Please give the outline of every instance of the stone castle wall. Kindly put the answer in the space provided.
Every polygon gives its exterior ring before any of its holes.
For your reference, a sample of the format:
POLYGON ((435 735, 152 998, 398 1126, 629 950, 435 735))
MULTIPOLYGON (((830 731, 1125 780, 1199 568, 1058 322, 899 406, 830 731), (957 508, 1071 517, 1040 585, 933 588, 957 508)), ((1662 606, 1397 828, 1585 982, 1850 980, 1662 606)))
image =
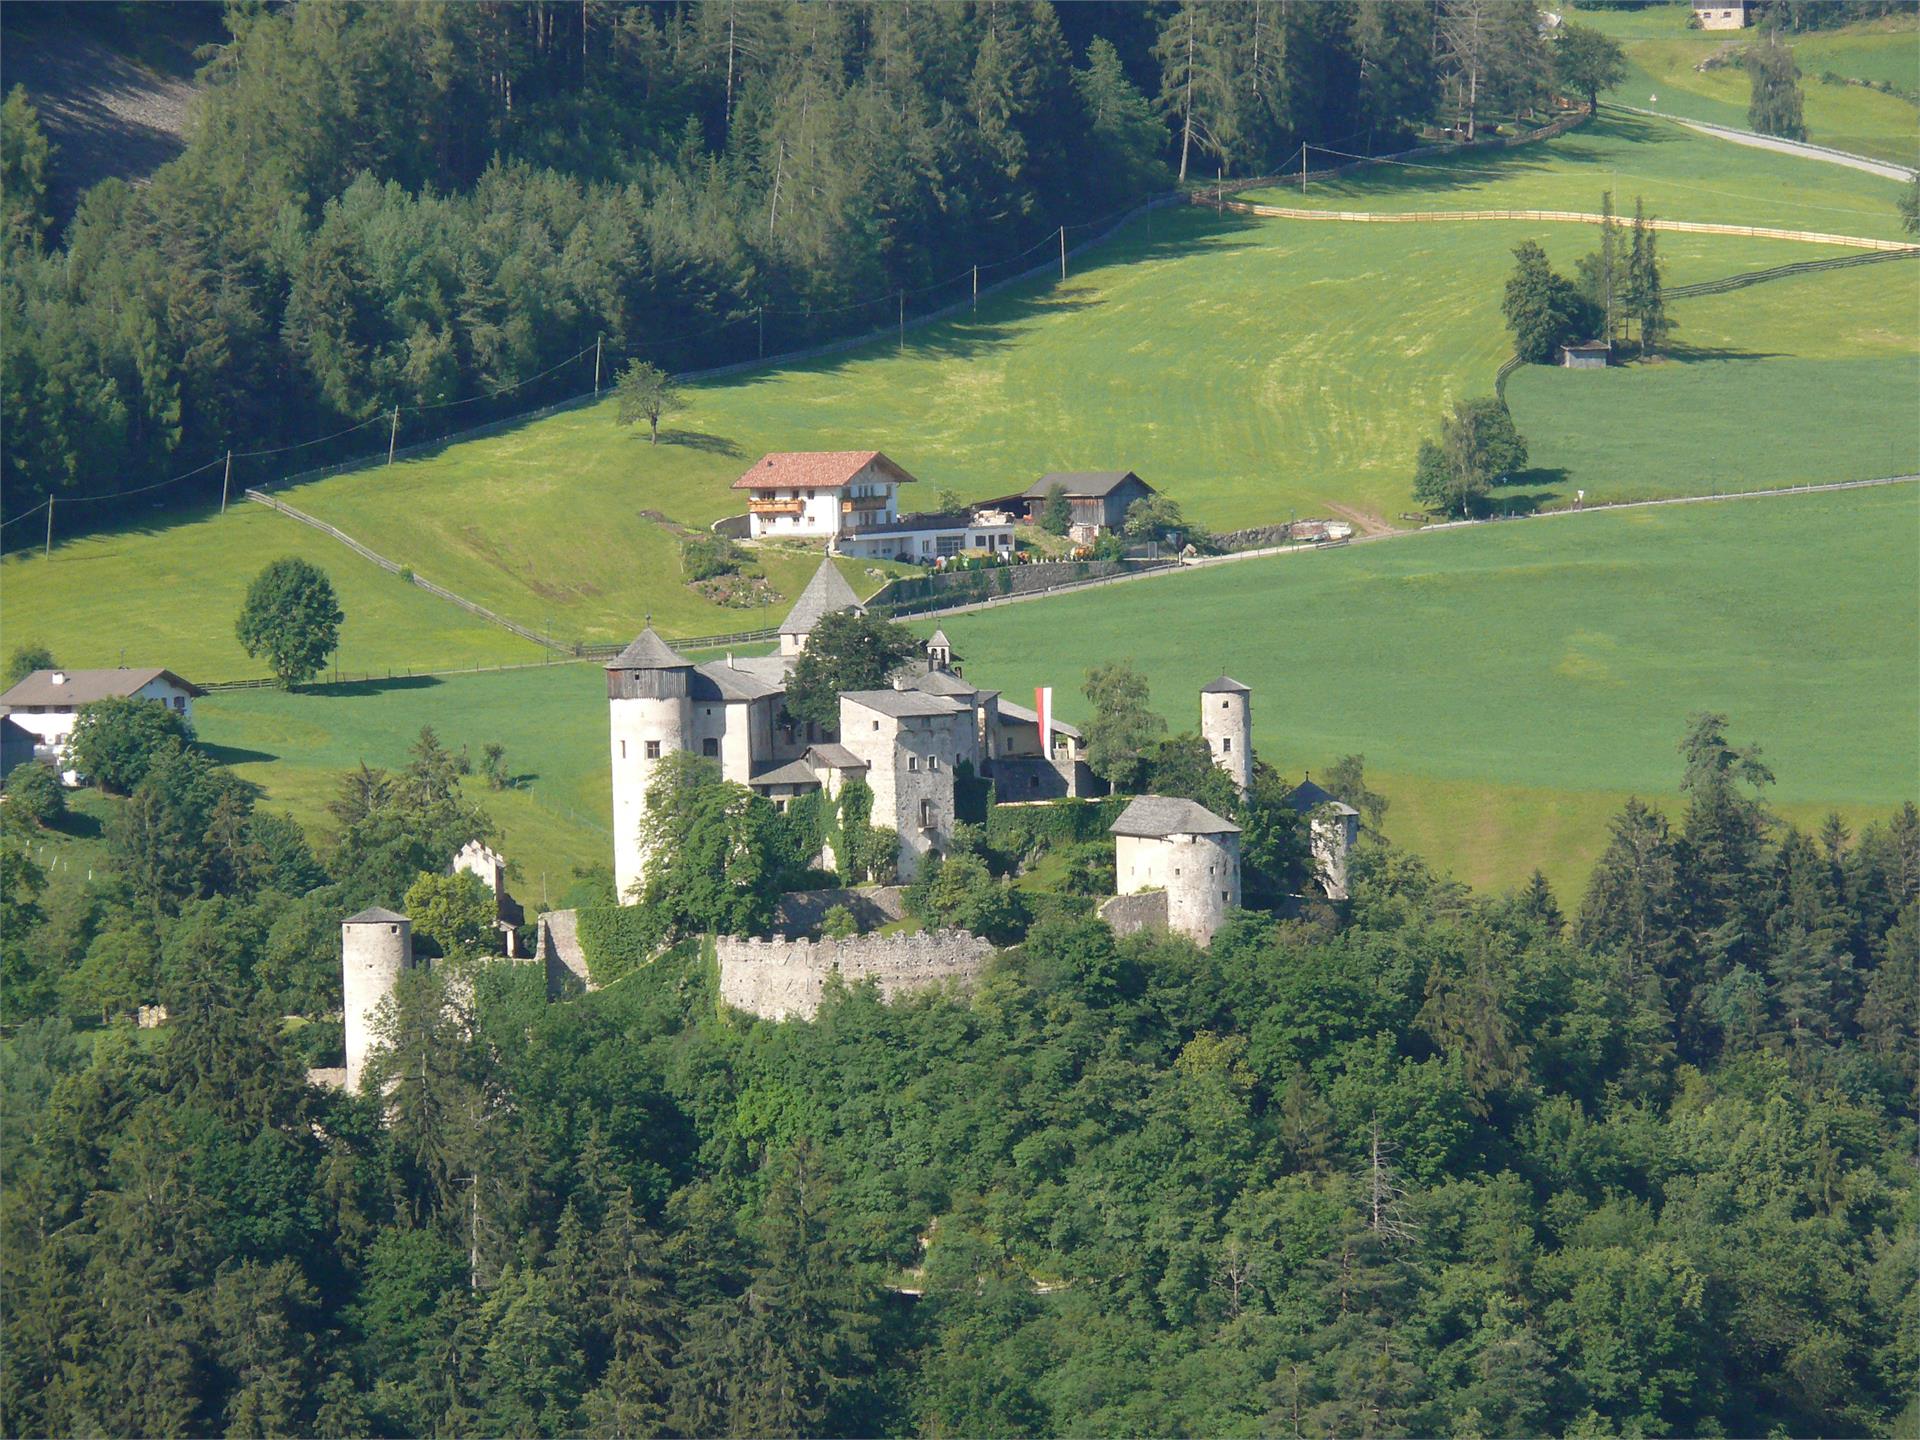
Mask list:
POLYGON ((837 972, 848 984, 874 979, 885 1001, 948 981, 969 984, 982 974, 994 951, 989 941, 958 929, 905 935, 793 941, 727 937, 717 940, 721 998, 726 1004, 767 1019, 812 1018, 818 1011, 828 977, 837 972))

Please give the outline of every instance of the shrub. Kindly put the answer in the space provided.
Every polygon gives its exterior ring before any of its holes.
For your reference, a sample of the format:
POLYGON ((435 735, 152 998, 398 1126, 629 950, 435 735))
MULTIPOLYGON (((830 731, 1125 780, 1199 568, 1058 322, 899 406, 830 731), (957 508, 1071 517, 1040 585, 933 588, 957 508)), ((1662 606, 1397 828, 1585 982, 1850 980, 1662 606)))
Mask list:
POLYGON ((38 670, 53 669, 57 663, 51 650, 40 642, 30 641, 17 646, 9 653, 0 685, 9 688, 38 670))
POLYGON ((821 930, 824 937, 832 939, 845 939, 853 937, 859 933, 858 923, 850 909, 843 905, 833 905, 823 917, 821 930))
POLYGON ((8 807, 11 812, 42 827, 52 826, 65 816, 67 807, 64 788, 51 765, 30 761, 20 765, 8 776, 5 788, 8 807))
POLYGON ((705 534, 687 538, 681 545, 681 556, 684 578, 689 582, 696 582, 739 573, 746 556, 730 539, 717 534, 705 534))
POLYGON ((578 910, 577 933, 593 984, 605 987, 653 960, 663 939, 663 923, 651 908, 636 906, 602 906, 578 910))
POLYGON ((129 794, 139 784, 164 748, 190 740, 193 732, 179 715, 155 701, 126 697, 118 697, 87 703, 80 708, 67 750, 71 765, 91 783, 112 793, 129 794))

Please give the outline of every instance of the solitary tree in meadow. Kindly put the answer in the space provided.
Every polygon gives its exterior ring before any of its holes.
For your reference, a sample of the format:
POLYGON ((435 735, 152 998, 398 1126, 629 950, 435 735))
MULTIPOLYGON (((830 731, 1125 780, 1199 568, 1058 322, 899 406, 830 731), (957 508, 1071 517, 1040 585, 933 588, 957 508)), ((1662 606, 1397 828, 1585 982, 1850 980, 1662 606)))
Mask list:
POLYGON ((321 672, 339 644, 339 628, 345 617, 326 572, 296 556, 285 556, 268 564, 252 582, 235 627, 237 636, 249 656, 264 657, 284 688, 303 682, 321 672))
POLYGON ((650 425, 650 443, 657 445, 660 421, 664 413, 679 407, 684 396, 672 374, 649 362, 633 360, 622 370, 616 382, 617 424, 632 425, 643 419, 650 425))

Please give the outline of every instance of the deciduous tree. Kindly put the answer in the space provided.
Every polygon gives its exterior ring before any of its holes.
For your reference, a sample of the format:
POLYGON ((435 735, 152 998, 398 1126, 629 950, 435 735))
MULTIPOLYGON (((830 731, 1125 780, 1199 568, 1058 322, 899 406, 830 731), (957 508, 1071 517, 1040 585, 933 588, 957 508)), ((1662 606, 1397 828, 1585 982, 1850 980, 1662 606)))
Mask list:
POLYGON ((305 681, 322 671, 339 644, 339 628, 345 618, 327 574, 304 559, 289 555, 268 564, 252 582, 236 624, 236 634, 249 656, 263 656, 285 689, 305 681))

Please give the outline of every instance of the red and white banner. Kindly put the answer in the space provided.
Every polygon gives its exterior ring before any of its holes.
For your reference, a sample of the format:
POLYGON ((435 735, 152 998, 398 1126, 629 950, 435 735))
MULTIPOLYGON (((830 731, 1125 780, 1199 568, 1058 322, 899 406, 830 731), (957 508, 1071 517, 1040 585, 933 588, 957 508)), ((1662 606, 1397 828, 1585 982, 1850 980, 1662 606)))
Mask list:
POLYGON ((1051 758, 1051 746, 1050 739, 1053 723, 1053 694, 1052 687, 1036 687, 1035 693, 1038 730, 1041 753, 1044 758, 1051 758))

